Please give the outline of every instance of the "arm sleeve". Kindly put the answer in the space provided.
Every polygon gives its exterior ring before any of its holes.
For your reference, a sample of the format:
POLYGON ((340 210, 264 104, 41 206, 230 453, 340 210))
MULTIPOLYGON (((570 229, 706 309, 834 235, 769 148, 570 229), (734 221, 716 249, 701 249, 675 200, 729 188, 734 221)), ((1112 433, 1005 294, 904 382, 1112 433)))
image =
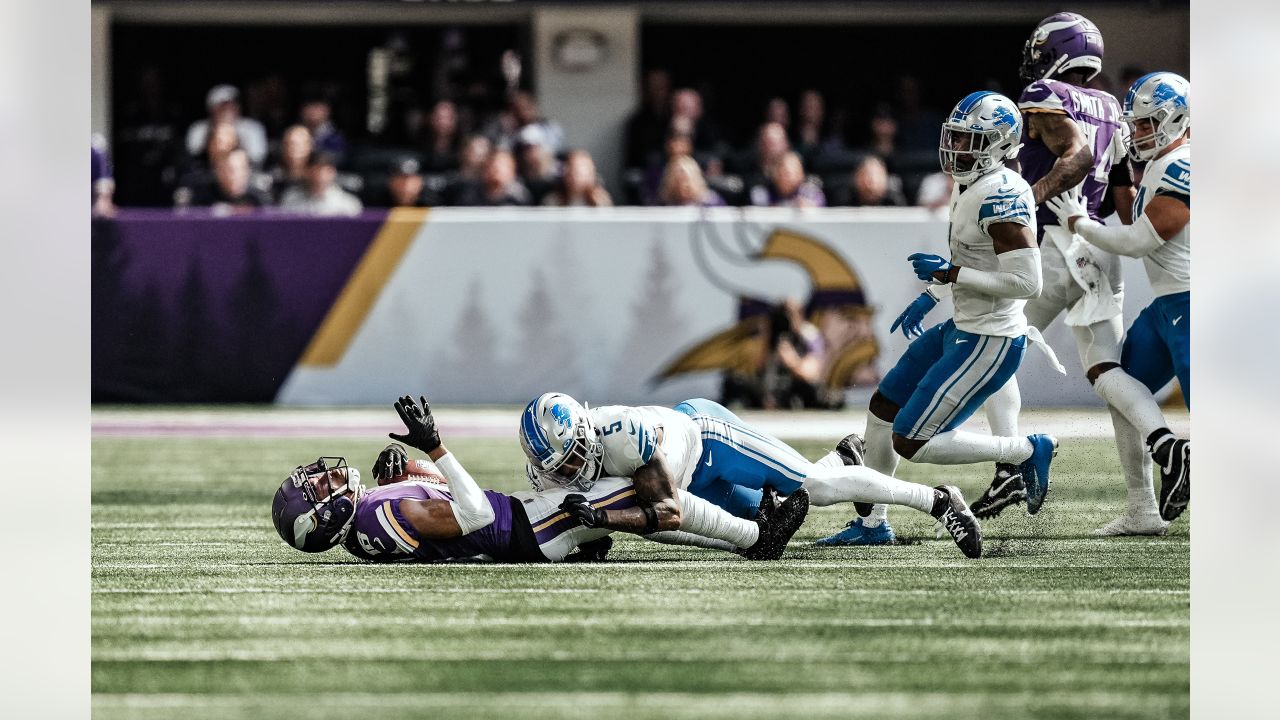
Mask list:
POLYGON ((434 463, 445 478, 452 498, 450 506, 464 535, 486 527, 494 521, 495 513, 484 492, 451 453, 447 453, 434 463))
POLYGON ((932 284, 927 286, 924 292, 930 296, 936 301, 940 301, 952 295, 952 286, 949 284, 932 284))
POLYGON ((1032 298, 1039 294, 1042 284, 1040 260, 1040 252, 1038 248, 1023 248, 999 254, 999 270, 994 272, 979 270, 969 267, 960 267, 955 284, 958 287, 972 289, 996 297, 1014 299, 1032 298))
POLYGON ((1164 242, 1153 227, 1147 215, 1143 213, 1130 225, 1106 226, 1087 218, 1081 218, 1075 222, 1075 232, 1095 246, 1106 251, 1131 257, 1143 257, 1160 247, 1164 242))

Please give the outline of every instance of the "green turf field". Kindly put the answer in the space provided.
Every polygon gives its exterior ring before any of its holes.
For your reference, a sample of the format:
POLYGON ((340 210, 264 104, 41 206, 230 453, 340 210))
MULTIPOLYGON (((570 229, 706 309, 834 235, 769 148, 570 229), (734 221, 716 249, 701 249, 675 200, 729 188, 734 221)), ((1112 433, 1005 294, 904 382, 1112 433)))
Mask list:
MULTIPOLYGON (((593 566, 375 566, 356 563, 340 549, 312 557, 283 546, 270 524, 269 499, 290 468, 319 455, 341 453, 367 472, 381 441, 96 438, 93 442, 93 701, 95 718, 633 718, 1170 718, 1189 713, 1189 539, 1185 518, 1164 538, 1094 539, 1089 532, 1121 511, 1124 493, 1111 441, 1064 441, 1046 509, 1033 521, 1013 510, 985 525, 987 558, 967 561, 949 540, 934 540, 931 518, 904 508, 890 514, 904 545, 870 549, 818 549, 809 542, 839 528, 852 509, 815 508, 780 563, 750 563, 728 554, 677 548, 619 535, 608 564, 593 566)), ((520 489, 522 456, 515 441, 445 440, 483 486, 520 489)), ((943 469, 904 463, 899 476, 928 483, 957 482, 973 500, 990 479, 984 466, 943 469)), ((793 444, 812 458, 825 449, 813 442, 793 444)))

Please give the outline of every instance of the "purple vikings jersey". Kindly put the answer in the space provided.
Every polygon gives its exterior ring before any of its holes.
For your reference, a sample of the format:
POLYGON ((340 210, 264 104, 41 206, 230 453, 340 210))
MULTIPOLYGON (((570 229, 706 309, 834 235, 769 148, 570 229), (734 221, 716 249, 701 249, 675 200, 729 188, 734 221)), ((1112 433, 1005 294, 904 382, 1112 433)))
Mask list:
POLYGON ((358 558, 379 562, 411 560, 425 562, 470 558, 483 555, 500 562, 508 557, 512 536, 512 513, 509 496, 500 493, 484 491, 496 518, 490 525, 462 537, 446 539, 423 539, 403 515, 399 505, 406 500, 452 500, 446 487, 433 482, 407 481, 376 488, 365 493, 357 505, 354 523, 344 543, 346 549, 358 558))
MULTIPOLYGON (((1094 159, 1093 168, 1084 180, 1082 190, 1090 217, 1101 222, 1097 214, 1107 190, 1110 171, 1114 163, 1122 161, 1125 155, 1125 134, 1119 119, 1121 108, 1117 100, 1108 93, 1053 80, 1040 80, 1029 85, 1022 94, 1017 105, 1023 114, 1040 113, 1066 114, 1079 126, 1091 148, 1094 159)), ((1023 145, 1018 155, 1021 174, 1030 186, 1049 172, 1058 157, 1041 140, 1029 138, 1028 122, 1023 131, 1023 145)), ((1038 237, 1043 237, 1044 226, 1060 224, 1053 212, 1042 204, 1037 211, 1038 237)))

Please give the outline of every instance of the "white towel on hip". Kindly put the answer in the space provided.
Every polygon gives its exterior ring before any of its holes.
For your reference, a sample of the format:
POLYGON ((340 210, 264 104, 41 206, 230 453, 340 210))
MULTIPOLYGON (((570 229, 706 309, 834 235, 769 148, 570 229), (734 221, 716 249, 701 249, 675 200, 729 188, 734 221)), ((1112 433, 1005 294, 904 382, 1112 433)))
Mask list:
POLYGON ((1085 293, 1067 312, 1065 321, 1068 326, 1085 326, 1108 320, 1121 314, 1122 310, 1105 271, 1094 254, 1099 251, 1078 235, 1069 233, 1066 229, 1059 226, 1046 226, 1044 234, 1062 254, 1072 277, 1085 293))

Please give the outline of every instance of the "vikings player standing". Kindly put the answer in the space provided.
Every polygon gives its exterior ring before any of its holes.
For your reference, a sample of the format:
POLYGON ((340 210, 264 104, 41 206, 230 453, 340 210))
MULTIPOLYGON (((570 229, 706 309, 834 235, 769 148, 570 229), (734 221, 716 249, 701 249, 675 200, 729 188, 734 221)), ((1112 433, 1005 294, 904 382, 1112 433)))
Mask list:
MULTIPOLYGON (((705 399, 691 399, 671 408, 655 406, 606 406, 588 409, 562 393, 545 393, 529 403, 521 416, 520 437, 529 462, 527 469, 534 486, 594 489, 598 477, 612 475, 631 478, 641 496, 685 490, 741 517, 765 517, 782 512, 797 496, 819 506, 848 502, 903 504, 928 513, 938 519, 967 557, 981 556, 981 529, 957 488, 949 486, 935 488, 899 480, 859 465, 854 446, 861 441, 853 435, 842 441, 840 449, 814 464, 781 441, 756 430, 719 404, 705 399), (775 491, 788 496, 775 510, 775 491)), ((657 517, 649 519, 654 528, 669 510, 661 508, 657 517)), ((622 526, 617 529, 636 531, 633 527, 622 526)))
POLYGON ((1190 441, 1173 436, 1152 394, 1177 376, 1188 410, 1190 402, 1190 202, 1191 198, 1190 85, 1183 77, 1169 72, 1155 72, 1137 79, 1125 96, 1122 118, 1131 130, 1130 156, 1147 163, 1133 207, 1133 223, 1115 227, 1103 226, 1088 216, 1087 206, 1076 190, 1049 200, 1047 204, 1065 226, 1095 246, 1124 256, 1141 257, 1156 298, 1142 311, 1127 332, 1121 355, 1121 368, 1144 385, 1148 393, 1131 393, 1113 412, 1117 442, 1122 457, 1126 457, 1127 513, 1098 530, 1105 535, 1161 534, 1186 507, 1190 492, 1190 441), (1151 487, 1151 459, 1161 467, 1161 489, 1158 510, 1151 487), (1151 455, 1143 451, 1144 438, 1151 455))
MULTIPOLYGON (((611 529, 585 526, 574 511, 583 503, 595 513, 630 515, 643 514, 637 505, 636 490, 626 479, 604 478, 569 508, 567 489, 507 494, 482 490, 442 443, 425 397, 421 408, 408 396, 395 403, 407 434, 391 434, 391 438, 426 452, 442 475, 445 483, 411 479, 406 470, 415 467, 398 444, 387 447, 374 465, 374 474, 384 486, 369 491, 361 486, 359 470, 349 467, 342 458, 321 458, 306 467, 298 467, 277 491, 272 508, 273 522, 283 541, 304 552, 321 552, 341 544, 356 557, 372 561, 435 561, 476 558, 515 563, 552 562, 571 559, 574 548, 599 560, 608 546, 599 542, 611 529)), ((807 505, 789 514, 779 513, 758 522, 744 522, 685 492, 676 496, 686 519, 682 529, 655 534, 656 541, 735 550, 749 559, 777 559, 802 521, 807 505), (715 537, 695 535, 688 530, 717 515, 728 517, 715 537)))
MULTIPOLYGON (((1147 390, 1121 368, 1122 312, 1123 292, 1119 259, 1112 253, 1087 243, 1063 227, 1043 202, 1079 185, 1089 217, 1100 224, 1107 205, 1113 204, 1122 222, 1128 222, 1134 192, 1124 159, 1127 141, 1118 102, 1106 92, 1083 87, 1101 71, 1104 47, 1101 33, 1091 21, 1075 13, 1058 13, 1041 20, 1025 44, 1020 74, 1027 83, 1018 105, 1026 117, 1025 143, 1018 156, 1021 174, 1032 187, 1040 228, 1044 287, 1040 297, 1029 300, 1025 309, 1029 324, 1042 331, 1062 313, 1073 334, 1082 368, 1094 389, 1118 418, 1115 407, 1122 406, 1147 390)), ((990 488, 973 505, 979 517, 991 517, 1032 492, 1015 468, 1000 463, 990 488)), ((1015 379, 992 396, 986 406, 993 434, 1016 432, 1020 397, 1015 379)))
MULTIPOLYGON (((1028 480, 1028 505, 1037 511, 1048 491, 1050 467, 1058 440, 1042 433, 1025 437, 977 434, 956 429, 994 392, 1015 374, 1029 341, 1047 347, 1023 314, 1023 305, 1040 293, 1042 280, 1031 187, 1004 163, 1017 152, 1023 124, 1018 110, 1009 98, 987 90, 963 97, 943 124, 939 149, 942 170, 955 178, 949 235, 950 259, 918 252, 909 257, 917 277, 951 293, 955 309, 954 318, 920 333, 871 397, 867 419, 866 464, 891 476, 901 457, 917 462, 948 465, 987 461, 1009 463, 1028 480)), ((824 545, 878 544, 893 536, 881 504, 864 517, 855 518, 845 530, 818 542, 824 545)))

